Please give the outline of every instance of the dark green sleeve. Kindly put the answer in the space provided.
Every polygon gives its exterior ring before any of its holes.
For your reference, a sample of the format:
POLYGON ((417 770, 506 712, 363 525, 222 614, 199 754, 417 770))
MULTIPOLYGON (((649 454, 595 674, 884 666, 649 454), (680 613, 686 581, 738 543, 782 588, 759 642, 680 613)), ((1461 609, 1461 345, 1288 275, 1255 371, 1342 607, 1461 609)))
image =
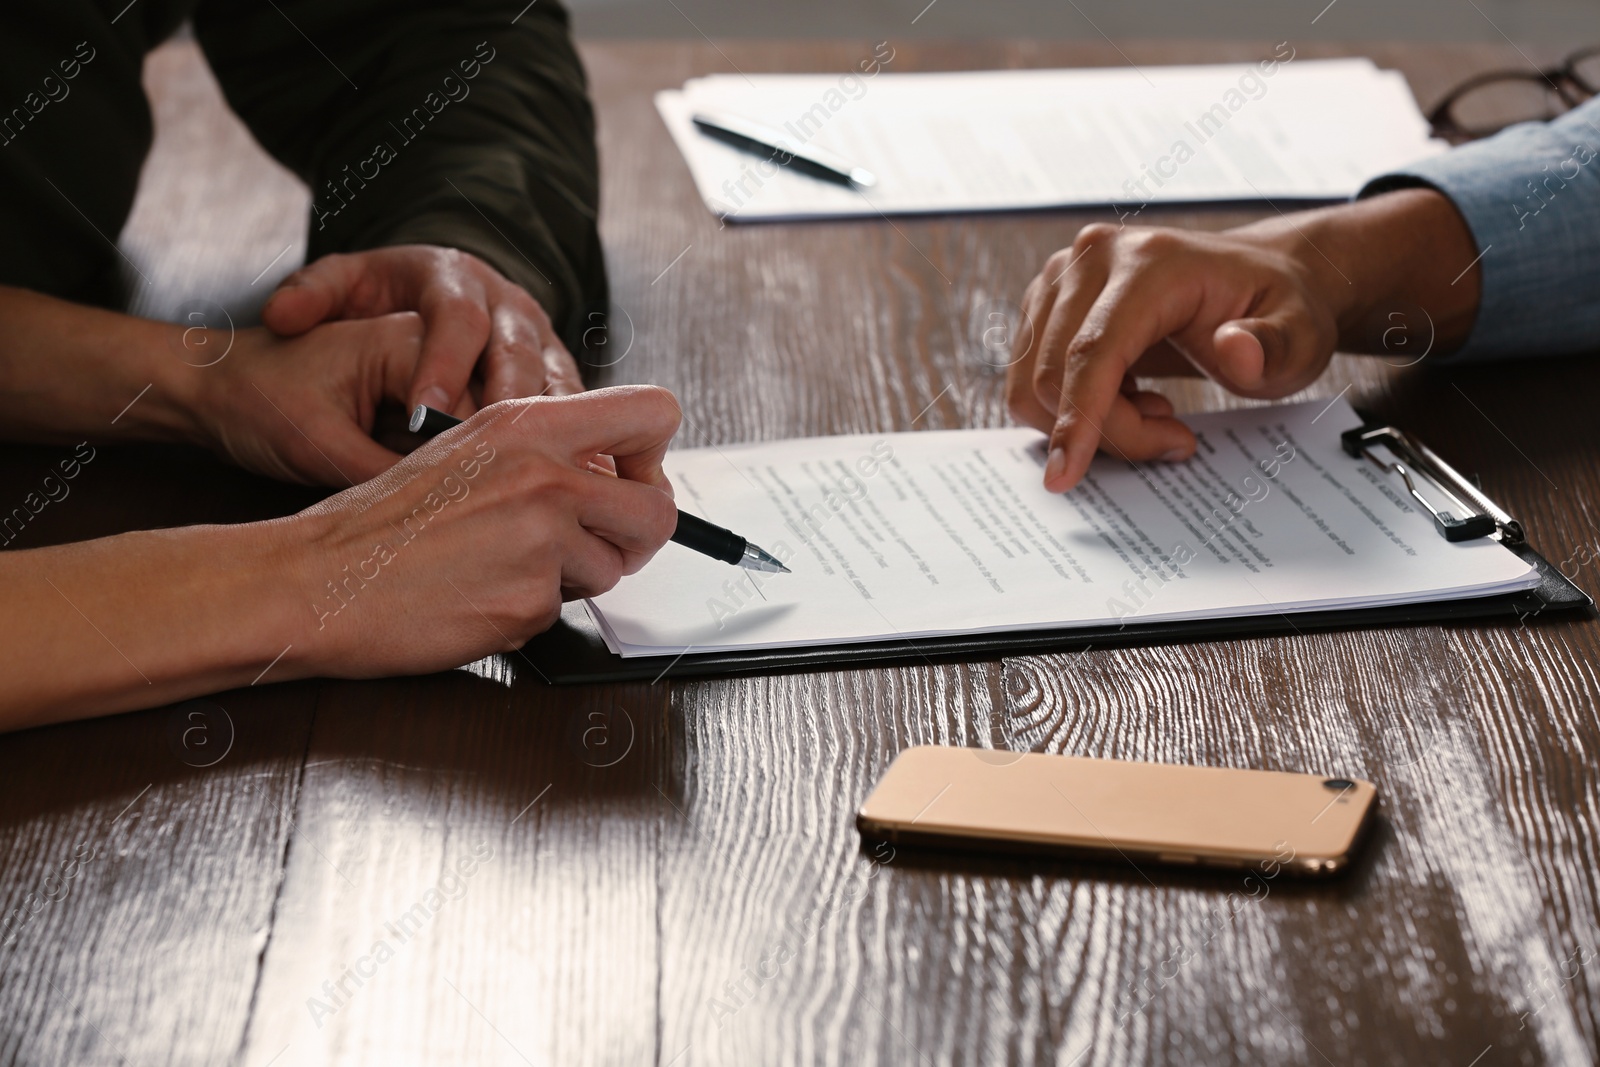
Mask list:
POLYGON ((275 4, 203 0, 194 16, 195 32, 231 104, 268 151, 299 173, 314 190, 308 257, 407 243, 437 244, 475 253, 531 292, 573 346, 587 312, 604 307, 606 277, 596 224, 599 190, 593 111, 564 10, 551 0, 538 0, 513 21, 517 4, 468 0, 434 3, 379 3, 372 0, 275 0, 275 4))

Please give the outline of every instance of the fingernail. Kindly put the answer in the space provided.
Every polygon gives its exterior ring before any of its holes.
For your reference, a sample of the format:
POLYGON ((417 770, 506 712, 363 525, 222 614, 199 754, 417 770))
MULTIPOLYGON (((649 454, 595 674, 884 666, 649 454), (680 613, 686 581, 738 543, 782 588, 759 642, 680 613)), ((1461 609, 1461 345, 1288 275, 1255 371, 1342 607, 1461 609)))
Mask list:
POLYGON ((433 386, 425 390, 419 398, 418 402, 436 410, 448 412, 450 407, 450 397, 441 387, 433 386))
POLYGON ((1180 461, 1186 458, 1187 453, 1187 449, 1179 447, 1167 451, 1159 457, 1161 461, 1168 462, 1173 462, 1180 461))
POLYGON ((1067 465, 1067 455, 1064 448, 1057 446, 1050 450, 1047 460, 1044 477, 1047 484, 1060 478, 1065 473, 1067 465))

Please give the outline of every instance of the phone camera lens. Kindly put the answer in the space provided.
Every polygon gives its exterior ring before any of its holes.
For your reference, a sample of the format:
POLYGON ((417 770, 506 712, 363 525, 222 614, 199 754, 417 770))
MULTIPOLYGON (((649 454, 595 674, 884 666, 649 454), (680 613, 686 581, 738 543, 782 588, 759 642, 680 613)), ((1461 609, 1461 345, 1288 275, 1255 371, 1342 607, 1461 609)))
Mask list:
POLYGON ((1323 787, 1330 790, 1343 792, 1355 789, 1355 783, 1351 780, 1340 778, 1328 778, 1322 783, 1323 787))

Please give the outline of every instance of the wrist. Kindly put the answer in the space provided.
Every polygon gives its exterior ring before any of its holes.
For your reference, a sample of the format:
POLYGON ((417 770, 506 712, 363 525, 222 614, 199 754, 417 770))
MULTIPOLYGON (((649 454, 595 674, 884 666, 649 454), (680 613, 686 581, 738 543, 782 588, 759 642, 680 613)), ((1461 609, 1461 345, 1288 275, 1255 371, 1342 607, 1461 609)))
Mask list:
MULTIPOLYGON (((131 368, 127 387, 131 401, 113 423, 127 435, 141 439, 209 446, 211 440, 201 416, 205 368, 194 364, 185 347, 185 336, 193 338, 197 332, 181 325, 124 316, 114 348, 134 357, 125 364, 131 368)), ((206 331, 225 335, 227 331, 206 331)))
POLYGON ((242 524, 193 527, 126 534, 129 557, 142 559, 161 590, 154 617, 164 617, 164 624, 155 626, 152 645, 136 658, 155 685, 186 696, 312 676, 318 672, 303 596, 313 569, 299 516, 282 519, 242 524))
POLYGON ((166 405, 159 413, 162 420, 162 429, 171 439, 208 448, 216 448, 219 438, 215 430, 221 381, 228 373, 224 361, 233 350, 236 338, 233 329, 221 330, 181 324, 162 324, 163 361, 161 369, 166 405))
POLYGON ((1429 338, 1429 346, 1448 351, 1466 340, 1475 319, 1482 285, 1475 240, 1453 203, 1440 192, 1414 187, 1258 224, 1263 240, 1292 259, 1303 271, 1309 288, 1331 313, 1338 325, 1340 350, 1351 352, 1390 352, 1390 336, 1407 335, 1420 328, 1429 338))
MULTIPOLYGON (((172 665, 177 677, 208 677, 206 692, 311 676, 303 654, 306 637, 297 608, 308 569, 294 518, 234 525, 205 527, 172 533, 189 533, 204 538, 208 566, 188 566, 185 580, 174 585, 186 586, 189 594, 177 597, 194 605, 190 631, 195 641, 172 665), (197 648, 209 650, 196 662, 197 648)), ((196 545, 188 543, 174 562, 193 561, 196 545)))
POLYGON ((16 593, 18 611, 6 626, 0 665, 0 729, 147 707, 264 682, 291 680, 312 673, 291 656, 297 649, 296 551, 286 523, 271 522, 132 532, 86 542, 1 554, 0 575, 16 593), (61 638, 84 629, 90 619, 105 644, 88 646, 61 638))
POLYGON ((259 524, 273 559, 275 607, 273 617, 286 675, 294 677, 348 675, 351 662, 359 656, 361 635, 342 615, 346 597, 355 597, 350 586, 361 583, 349 578, 350 559, 360 560, 362 554, 349 549, 350 523, 340 521, 341 513, 323 504, 270 523, 259 524))
POLYGON ((1313 302, 1326 311, 1336 325, 1341 342, 1348 336, 1351 323, 1362 320, 1385 283, 1373 277, 1372 264, 1363 262, 1361 229, 1364 221, 1350 204, 1268 219, 1243 229, 1286 260, 1313 302))
POLYGON ((77 304, 42 294, 0 285, 0 319, 7 327, 6 345, 0 347, 0 379, 6 383, 0 406, 9 438, 42 442, 105 441, 139 439, 187 442, 203 439, 194 414, 198 369, 178 358, 184 327, 77 304))

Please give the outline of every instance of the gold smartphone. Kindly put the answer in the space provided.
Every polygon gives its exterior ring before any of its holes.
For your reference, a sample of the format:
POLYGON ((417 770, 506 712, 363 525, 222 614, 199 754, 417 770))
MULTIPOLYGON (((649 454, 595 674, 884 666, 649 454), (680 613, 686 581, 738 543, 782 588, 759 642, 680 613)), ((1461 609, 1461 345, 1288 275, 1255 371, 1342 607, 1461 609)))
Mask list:
POLYGON ((1343 777, 1121 761, 956 747, 915 746, 900 753, 856 815, 861 835, 898 844, 1062 854, 1133 862, 1283 870, 1306 876, 1328 876, 1343 870, 1368 829, 1378 796, 1372 783, 1343 777))

